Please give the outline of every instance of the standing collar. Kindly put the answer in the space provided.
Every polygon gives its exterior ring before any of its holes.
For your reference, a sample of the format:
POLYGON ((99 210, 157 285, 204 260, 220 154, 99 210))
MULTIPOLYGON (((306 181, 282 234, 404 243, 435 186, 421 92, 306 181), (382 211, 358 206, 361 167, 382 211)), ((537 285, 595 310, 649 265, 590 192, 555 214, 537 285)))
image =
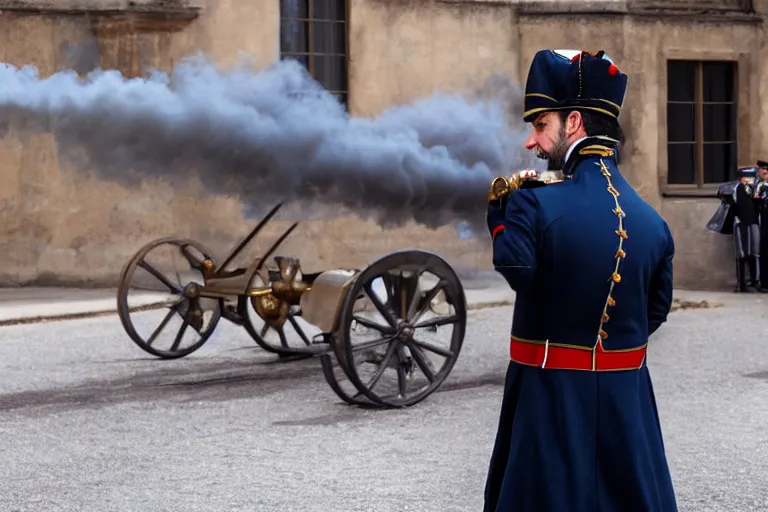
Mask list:
POLYGON ((609 137, 601 136, 587 136, 574 142, 568 150, 563 168, 563 171, 566 176, 572 175, 577 165, 584 157, 577 152, 588 146, 600 146, 611 150, 615 153, 617 151, 619 143, 618 141, 609 137))
POLYGON ((572 143, 569 147, 566 153, 564 161, 564 165, 565 167, 574 149, 579 143, 587 138, 587 136, 583 136, 572 143))

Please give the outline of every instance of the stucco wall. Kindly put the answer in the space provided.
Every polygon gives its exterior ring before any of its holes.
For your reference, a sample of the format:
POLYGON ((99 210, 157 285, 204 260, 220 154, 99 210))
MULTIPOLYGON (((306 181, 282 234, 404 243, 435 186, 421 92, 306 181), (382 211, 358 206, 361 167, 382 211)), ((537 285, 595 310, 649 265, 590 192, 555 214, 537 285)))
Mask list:
MULTIPOLYGON (((6 264, 0 272, 0 284, 54 284, 100 285, 114 284, 123 265, 142 244, 162 236, 197 238, 222 256, 257 220, 243 218, 238 203, 225 198, 201 197, 193 182, 183 191, 147 181, 138 191, 115 183, 96 180, 58 160, 53 139, 43 134, 22 142, 12 134, 0 140, 0 249, 6 256, 6 264)), ((438 88, 460 90, 474 87, 493 74, 501 73, 517 80, 517 41, 511 8, 492 5, 481 8, 426 2, 384 2, 376 0, 353 0, 350 12, 350 110, 357 115, 375 115, 390 104, 426 95, 438 88)), ((120 18, 88 22, 84 15, 0 13, 0 25, 8 42, 0 48, 2 60, 16 65, 35 64, 45 76, 62 65, 59 47, 63 41, 74 44, 96 33, 101 65, 138 73, 144 65, 167 68, 184 55, 200 48, 223 66, 233 64, 243 53, 255 57, 255 66, 269 65, 278 55, 278 0, 219 0, 205 3, 199 19, 155 32, 151 22, 120 18)), ((387 231, 353 217, 304 222, 290 237, 280 252, 298 255, 308 270, 339 266, 362 266, 383 253, 403 247, 422 247, 439 252, 460 269, 489 268, 487 243, 459 240, 453 227, 435 231, 412 226, 387 231)), ((246 256, 257 253, 270 244, 288 223, 277 219, 246 256)))
POLYGON ((351 0, 350 49, 351 110, 358 115, 374 115, 394 103, 407 102, 415 98, 429 95, 438 90, 468 90, 480 86, 490 75, 497 74, 504 75, 514 82, 519 82, 519 55, 517 27, 513 6, 504 4, 440 3, 429 1, 351 0))
MULTIPOLYGON (((220 198, 199 198, 192 183, 189 190, 173 190, 155 183, 147 183, 139 190, 125 188, 119 184, 92 179, 88 175, 59 163, 53 137, 39 134, 23 141, 11 134, 0 141, 0 210, 3 220, 0 226, 0 250, 5 256, 6 264, 0 274, 1 284, 62 283, 93 285, 114 284, 124 263, 145 241, 162 236, 176 235, 228 243, 247 230, 236 203, 220 198), (218 232, 227 233, 217 240, 218 232)), ((102 18, 66 13, 45 15, 10 11, 0 15, 0 31, 6 39, 0 50, 3 61, 16 65, 35 64, 43 77, 60 68, 66 59, 61 44, 74 45, 96 35, 100 66, 137 74, 144 67, 168 68, 175 60, 196 49, 205 51, 226 65, 238 57, 237 49, 249 50, 266 65, 277 53, 277 5, 269 0, 260 9, 256 2, 244 2, 235 10, 227 0, 214 3, 197 22, 172 23, 161 19, 154 28, 153 22, 128 16, 102 18), (249 25, 265 27, 250 33, 246 45, 241 43, 249 25), (263 16, 271 8, 275 23, 264 23, 263 16)))
MULTIPOLYGON (((712 23, 678 24, 663 30, 659 22, 652 23, 656 30, 649 30, 651 23, 639 22, 634 24, 633 35, 641 33, 652 34, 648 43, 660 51, 650 52, 643 80, 654 80, 658 85, 656 99, 644 113, 648 120, 648 126, 656 125, 663 128, 655 132, 648 130, 641 135, 648 148, 649 164, 642 174, 643 181, 650 182, 660 174, 665 177, 667 165, 666 138, 666 58, 714 59, 737 59, 739 68, 738 159, 740 165, 753 164, 760 156, 759 146, 764 145, 763 140, 752 131, 761 118, 760 112, 763 108, 754 92, 758 90, 757 74, 762 62, 758 51, 760 28, 752 24, 734 24, 727 26, 712 23)), ((690 288, 731 288, 735 283, 735 265, 733 259, 733 242, 731 237, 715 234, 706 230, 706 223, 718 207, 719 201, 711 198, 688 199, 677 197, 663 197, 661 212, 668 221, 676 240, 677 256, 677 270, 675 278, 680 285, 690 288)), ((652 89, 652 81, 645 89, 652 89)))
POLYGON ((706 223, 720 204, 716 199, 703 197, 667 197, 664 188, 667 163, 666 144, 666 61, 670 58, 701 59, 737 59, 739 66, 739 161, 749 165, 766 154, 768 147, 759 122, 768 117, 768 111, 760 98, 768 97, 766 69, 760 59, 765 39, 761 25, 744 22, 708 22, 626 16, 617 23, 615 17, 580 15, 576 17, 558 16, 556 22, 550 17, 527 15, 520 18, 521 50, 522 54, 520 75, 524 76, 534 53, 541 45, 540 34, 546 31, 548 48, 583 48, 592 51, 603 48, 629 76, 629 86, 621 120, 627 139, 621 170, 642 196, 662 214, 668 222, 676 241, 675 285, 687 288, 728 289, 735 283, 732 238, 708 232, 706 223), (569 25, 569 30, 557 29, 569 25))
MULTIPOLYGON (((762 122, 768 113, 761 100, 768 97, 768 67, 761 63, 766 39, 761 25, 741 23, 715 24, 622 16, 515 14, 514 4, 502 2, 445 2, 405 0, 350 0, 350 109, 354 115, 375 116, 389 105, 443 90, 471 90, 496 73, 519 83, 525 76, 532 57, 541 46, 606 50, 630 76, 630 88, 622 119, 629 141, 622 170, 643 196, 669 220, 678 245, 676 284, 687 287, 728 287, 732 282, 731 239, 706 232, 704 225, 718 204, 715 199, 663 197, 658 174, 667 166, 664 141, 665 57, 737 56, 749 86, 742 85, 740 159, 748 163, 768 155, 762 122)), ((7 262, 0 271, 0 284, 27 283, 114 284, 122 266, 141 245, 155 238, 172 235, 197 239, 222 254, 257 221, 243 218, 238 203, 221 197, 201 197, 195 183, 180 191, 148 181, 138 191, 95 179, 58 161, 53 138, 41 135, 23 141, 8 133, 0 142, 0 248, 7 262)), ((260 67, 278 57, 278 0, 196 0, 201 15, 173 22, 131 17, 108 18, 78 14, 32 14, 16 11, 0 12, 0 59, 16 65, 35 64, 44 76, 67 64, 61 52, 63 43, 76 44, 96 34, 100 65, 137 73, 145 66, 169 67, 185 55, 199 48, 225 67, 247 53, 260 67)), ((485 242, 459 240, 452 227, 434 231, 413 227, 384 231, 355 217, 304 222, 280 251, 300 256, 307 269, 364 265, 380 254, 402 247, 424 247, 441 253, 460 269, 489 268, 490 256, 485 242)), ((271 242, 288 222, 273 222, 263 240, 254 244, 252 255, 271 242)), ((755 4, 762 10, 768 1, 755 4)))

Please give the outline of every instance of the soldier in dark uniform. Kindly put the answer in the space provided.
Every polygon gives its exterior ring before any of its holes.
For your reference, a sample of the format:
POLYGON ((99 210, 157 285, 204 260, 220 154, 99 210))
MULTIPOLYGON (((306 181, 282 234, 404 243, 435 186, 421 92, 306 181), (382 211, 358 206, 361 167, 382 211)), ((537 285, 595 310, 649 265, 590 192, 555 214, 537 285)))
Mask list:
POLYGON ((768 162, 762 161, 758 161, 757 182, 755 186, 755 196, 757 200, 759 216, 758 217, 760 241, 759 250, 760 254, 758 272, 760 276, 760 285, 758 289, 763 293, 768 292, 768 162))
POLYGON ((755 193, 755 168, 740 169, 739 183, 734 187, 732 194, 735 215, 733 232, 734 236, 735 252, 737 263, 737 291, 741 292, 754 291, 759 287, 760 232, 758 220, 758 204, 755 193), (748 269, 750 279, 747 283, 746 273, 748 269))
POLYGON ((618 118, 627 88, 627 77, 601 52, 594 54, 544 50, 534 56, 525 88, 524 119, 534 127, 525 145, 563 170, 565 179, 559 183, 510 191, 505 200, 497 200, 495 186, 489 196, 487 219, 492 238, 494 267, 516 292, 510 344, 510 358, 497 433, 485 489, 485 512, 673 512, 677 510, 646 354, 649 338, 666 320, 672 304, 674 241, 666 222, 624 179, 614 159, 621 135, 618 118))

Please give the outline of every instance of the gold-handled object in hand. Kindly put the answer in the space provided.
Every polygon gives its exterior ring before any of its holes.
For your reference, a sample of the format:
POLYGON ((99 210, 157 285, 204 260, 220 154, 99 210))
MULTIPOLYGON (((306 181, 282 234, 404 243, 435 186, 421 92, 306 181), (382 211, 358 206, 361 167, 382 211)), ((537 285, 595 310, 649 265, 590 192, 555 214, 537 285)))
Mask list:
POLYGON ((548 171, 540 172, 533 170, 524 170, 515 173, 508 178, 503 176, 496 177, 492 182, 489 190, 488 201, 493 202, 506 199, 510 192, 524 188, 533 188, 561 182, 565 180, 565 174, 561 171, 548 171))

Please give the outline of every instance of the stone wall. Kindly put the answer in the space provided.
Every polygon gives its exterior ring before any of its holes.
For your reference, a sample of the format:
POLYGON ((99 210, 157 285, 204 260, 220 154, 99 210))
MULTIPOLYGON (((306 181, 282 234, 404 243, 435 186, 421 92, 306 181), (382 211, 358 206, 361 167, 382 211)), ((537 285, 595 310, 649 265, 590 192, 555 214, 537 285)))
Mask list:
MULTIPOLYGON (((713 198, 665 196, 663 176, 666 171, 664 59, 670 56, 700 58, 729 56, 739 58, 741 87, 740 162, 751 163, 768 155, 762 122, 767 116, 761 99, 768 97, 766 66, 760 60, 765 42, 762 23, 740 12, 726 19, 700 13, 679 18, 635 11, 632 2, 607 0, 587 2, 428 0, 350 0, 349 40, 350 110, 354 115, 375 116, 391 104, 410 101, 438 90, 473 90, 494 74, 518 83, 525 77, 532 55, 541 47, 605 49, 630 76, 630 88, 622 119, 629 141, 622 169, 641 194, 669 220, 677 242, 676 284, 687 287, 724 288, 733 282, 730 239, 707 232, 704 225, 718 204, 713 198)), ((195 182, 182 191, 147 181, 137 190, 99 180, 59 162, 52 137, 37 136, 22 140, 10 133, 0 140, 0 248, 7 262, 0 271, 0 285, 33 284, 114 285, 124 262, 143 244, 162 235, 196 238, 223 255, 257 220, 244 218, 237 202, 223 197, 203 197, 195 182)), ((73 64, 70 49, 90 40, 96 62, 81 59, 76 64, 118 68, 134 76, 147 66, 167 68, 192 51, 203 50, 224 67, 235 63, 243 53, 254 57, 256 67, 272 63, 279 55, 278 0, 197 0, 190 2, 106 0, 72 0, 57 2, 0 0, 0 60, 16 65, 35 64, 44 75, 73 64)), ((411 226, 387 231, 352 217, 304 222, 280 251, 300 256, 308 269, 364 265, 378 255, 403 247, 421 247, 437 251, 462 270, 491 268, 486 242, 460 240, 452 227, 434 231, 411 226)), ((278 220, 253 247, 252 255, 271 242, 288 223, 278 220)), ((752 3, 759 15, 768 2, 759 0, 752 3)))
MULTIPOLYGON (((197 239, 222 255, 258 221, 244 218, 237 202, 223 197, 203 197, 193 182, 183 191, 147 181, 137 190, 99 180, 59 162, 52 136, 36 136, 23 141, 11 134, 0 140, 0 244, 7 263, 0 272, 0 284, 66 284, 82 286, 115 285, 122 267, 137 249, 150 240, 167 235, 197 239)), ((432 93, 436 88, 471 89, 492 74, 508 72, 514 80, 517 66, 511 9, 493 6, 483 9, 427 2, 423 4, 353 0, 350 11, 350 108, 355 115, 374 115, 389 105, 432 93)), ((44 76, 69 64, 62 51, 95 36, 99 64, 135 76, 146 66, 169 68, 180 58, 199 48, 225 67, 246 54, 254 57, 256 67, 267 65, 278 57, 278 0, 219 0, 204 4, 192 20, 189 16, 165 16, 129 9, 100 15, 55 11, 2 11, 0 25, 9 42, 0 48, 0 59, 13 65, 35 64, 44 76)), ((298 255, 308 270, 342 266, 363 266, 378 256, 398 248, 419 247, 439 252, 460 269, 490 268, 486 243, 458 239, 454 229, 428 230, 414 226, 385 230, 354 217, 303 222, 285 243, 280 252, 298 255)), ((243 258, 258 254, 289 225, 277 218, 243 258)))
MULTIPOLYGON (((677 17, 655 11, 649 2, 636 2, 643 8, 636 12, 624 5, 612 8, 627 14, 605 14, 605 6, 576 14, 541 15, 543 1, 520 18, 521 50, 520 75, 524 76, 534 53, 540 46, 543 32, 549 48, 567 48, 604 49, 630 77, 627 97, 621 120, 627 139, 621 169, 640 194, 662 214, 668 222, 676 242, 675 285, 686 288, 727 289, 735 283, 732 238, 706 231, 706 223, 720 204, 711 191, 699 191, 685 195, 667 189, 666 114, 666 61, 671 58, 737 60, 739 69, 739 164, 748 166, 768 153, 768 146, 761 125, 768 112, 761 99, 766 93, 765 79, 766 67, 761 60, 764 39, 762 21, 745 12, 727 12, 722 16, 706 10, 712 6, 687 1, 689 12, 677 17)), ((743 4, 720 4, 732 11, 743 4)))

